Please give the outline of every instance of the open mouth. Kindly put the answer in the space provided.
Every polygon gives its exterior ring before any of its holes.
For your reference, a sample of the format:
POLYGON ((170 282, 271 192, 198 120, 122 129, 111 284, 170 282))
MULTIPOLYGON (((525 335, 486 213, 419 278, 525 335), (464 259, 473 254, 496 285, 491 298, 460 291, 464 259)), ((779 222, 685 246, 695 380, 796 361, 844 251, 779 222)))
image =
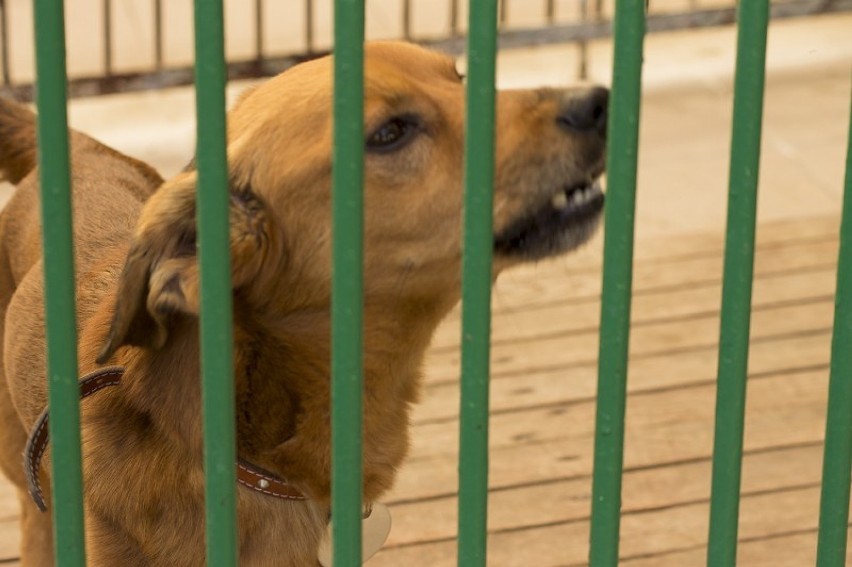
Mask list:
POLYGON ((504 256, 516 257, 533 260, 567 252, 576 248, 588 240, 594 232, 599 222, 604 203, 604 194, 598 179, 587 183, 567 186, 552 197, 550 201, 531 214, 515 221, 494 238, 494 251, 504 256))

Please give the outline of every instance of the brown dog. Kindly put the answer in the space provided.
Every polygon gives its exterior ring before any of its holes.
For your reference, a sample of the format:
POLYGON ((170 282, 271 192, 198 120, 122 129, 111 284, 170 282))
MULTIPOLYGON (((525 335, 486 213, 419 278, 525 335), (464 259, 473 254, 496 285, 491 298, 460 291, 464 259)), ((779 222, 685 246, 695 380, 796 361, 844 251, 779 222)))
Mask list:
MULTIPOLYGON (((189 169, 166 183, 149 167, 76 132, 71 134, 81 375, 107 363, 127 368, 122 383, 82 402, 87 548, 92 566, 203 565, 204 546, 202 449, 198 349, 198 277, 195 254, 195 171, 189 169)), ((228 158, 230 170, 238 445, 239 457, 284 479, 307 499, 289 502, 239 487, 239 529, 241 565, 315 565, 318 544, 329 514, 329 384, 331 59, 323 58, 294 68, 248 92, 229 114, 228 158)), ((372 503, 389 488, 406 453, 408 412, 417 395, 421 362, 435 326, 459 300, 464 88, 452 59, 405 43, 374 43, 366 47, 365 302, 364 500, 372 503)), ((595 180, 603 171, 606 93, 605 89, 506 91, 498 95, 495 201, 495 274, 510 265, 568 251, 588 239, 598 221, 604 199, 595 180)), ((33 114, 9 101, 0 101, 0 170, 19 188, 0 217, 0 310, 4 323, 3 376, 0 385, 0 466, 20 490, 23 538, 22 563, 27 566, 52 564, 49 514, 40 513, 28 496, 20 459, 28 433, 46 404, 42 282, 33 114)))

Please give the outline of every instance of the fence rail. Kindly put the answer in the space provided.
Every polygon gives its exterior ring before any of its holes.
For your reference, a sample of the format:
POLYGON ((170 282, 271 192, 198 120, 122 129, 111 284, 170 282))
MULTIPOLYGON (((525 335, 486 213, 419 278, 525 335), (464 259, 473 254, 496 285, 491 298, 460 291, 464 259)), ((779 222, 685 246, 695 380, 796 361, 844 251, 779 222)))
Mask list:
POLYGON ((757 203, 757 197, 763 109, 765 64, 769 0, 740 2, 738 30, 732 138, 729 177, 727 229, 724 263, 715 429, 708 557, 708 564, 715 566, 736 565, 736 557, 746 394, 757 203))
POLYGON ((78 375, 76 312, 75 305, 73 239, 66 92, 64 13, 63 0, 39 0, 34 3, 36 14, 35 24, 38 82, 38 127, 41 198, 42 232, 44 247, 45 307, 47 349, 48 401, 51 413, 48 432, 53 440, 52 459, 52 482, 54 545, 58 565, 62 567, 82 567, 85 563, 83 516, 82 473, 78 375))
POLYGON ((207 536, 207 564, 213 567, 235 565, 238 555, 236 520, 236 482, 235 399, 233 371, 232 295, 230 245, 230 199, 226 142, 225 88, 226 76, 224 65, 223 8, 221 0, 195 0, 196 84, 198 196, 197 216, 200 277, 200 345, 204 441, 205 501, 207 536))
POLYGON ((362 563, 362 472, 363 328, 364 133, 364 0, 344 0, 335 3, 335 44, 339 47, 334 62, 334 120, 332 174, 333 243, 332 256, 332 461, 333 559, 335 565, 356 567, 362 563))
POLYGON ((849 524, 850 476, 852 469, 852 378, 852 356, 848 347, 852 342, 852 257, 852 114, 850 114, 849 132, 847 145, 846 174, 840 234, 840 246, 837 273, 834 328, 832 347, 824 456, 817 562, 818 567, 843 567, 846 563, 847 540, 849 524))
POLYGON ((492 227, 495 133, 496 28, 498 13, 495 2, 473 2, 470 12, 470 33, 465 148, 464 258, 462 275, 461 384, 458 534, 459 534, 458 565, 486 566, 488 493, 489 403, 492 254, 493 231, 492 227))
POLYGON ((633 245, 639 137, 640 99, 645 17, 642 3, 629 0, 620 0, 616 5, 615 36, 611 109, 607 141, 608 179, 604 242, 604 258, 598 376, 598 400, 596 415, 590 561, 597 566, 614 566, 618 564, 625 420, 632 284, 633 245))
MULTIPOLYGON (((101 57, 103 64, 101 71, 72 74, 68 87, 68 96, 79 97, 192 85, 195 72, 193 66, 170 60, 169 47, 164 29, 164 10, 162 0, 152 0, 151 15, 153 32, 148 49, 152 54, 145 63, 134 64, 128 71, 118 69, 113 26, 109 23, 115 19, 115 8, 110 0, 103 0, 104 20, 101 57)), ((502 12, 498 45, 503 50, 537 45, 576 43, 581 47, 581 61, 576 73, 582 76, 589 63, 584 45, 588 42, 612 37, 613 22, 603 1, 577 0, 577 14, 557 19, 556 2, 549 0, 537 24, 514 25, 510 9, 502 12)), ((231 81, 275 75, 298 63, 326 54, 330 46, 318 44, 315 31, 317 27, 316 8, 312 0, 304 0, 301 47, 284 50, 266 47, 268 40, 263 28, 264 1, 255 0, 251 34, 254 38, 253 57, 233 55, 227 57, 227 74, 231 81)), ((702 8, 699 2, 681 3, 665 10, 656 10, 657 2, 652 0, 646 20, 646 32, 651 33, 732 25, 736 20, 735 4, 702 8)), ((413 9, 409 0, 404 2, 397 38, 407 39, 454 54, 465 53, 466 39, 460 26, 460 2, 453 0, 449 3, 444 32, 436 34, 416 34, 412 28, 413 9)), ((24 48, 11 43, 8 28, 16 13, 9 11, 10 0, 0 0, 0 61, 2 84, 0 93, 22 100, 32 100, 34 92, 28 71, 15 74, 10 66, 9 55, 24 48)), ((771 17, 775 19, 797 18, 827 13, 852 12, 852 0, 785 0, 771 3, 771 17)), ((296 14, 298 1, 288 0, 296 14)), ((92 52, 89 57, 97 60, 97 52, 92 52)), ((241 9, 248 9, 251 4, 245 3, 241 9)))

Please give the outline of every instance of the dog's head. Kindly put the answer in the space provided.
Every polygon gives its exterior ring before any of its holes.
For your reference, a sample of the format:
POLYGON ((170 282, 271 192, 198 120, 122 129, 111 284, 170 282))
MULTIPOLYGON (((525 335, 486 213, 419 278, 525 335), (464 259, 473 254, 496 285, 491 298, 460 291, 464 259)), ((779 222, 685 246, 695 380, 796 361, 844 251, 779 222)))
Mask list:
MULTIPOLYGON (((464 84, 452 58, 408 44, 372 43, 365 48, 365 292, 367 304, 411 300, 445 309, 457 300, 460 275, 464 126, 464 84)), ((231 247, 234 291, 264 313, 328 309, 331 271, 332 61, 325 57, 295 67, 247 92, 229 114, 228 155, 231 180, 231 247)), ((599 89, 501 91, 497 100, 494 223, 495 273, 512 264, 566 252, 588 240, 598 222, 604 199, 596 180, 604 168, 607 90, 599 89)), ((165 340, 171 315, 198 313, 198 276, 195 253, 195 210, 196 172, 190 169, 164 184, 146 205, 140 219, 122 277, 111 335, 100 359, 105 361, 122 343, 160 347, 165 340)))

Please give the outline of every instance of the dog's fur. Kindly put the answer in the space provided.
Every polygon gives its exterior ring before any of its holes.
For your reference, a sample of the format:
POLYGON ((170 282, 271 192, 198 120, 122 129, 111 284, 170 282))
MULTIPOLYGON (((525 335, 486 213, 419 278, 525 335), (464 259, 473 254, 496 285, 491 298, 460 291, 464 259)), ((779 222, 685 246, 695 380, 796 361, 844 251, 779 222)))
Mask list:
MULTIPOLYGON (((195 194, 197 175, 192 167, 165 183, 151 167, 114 151, 77 131, 71 134, 80 374, 106 363, 127 367, 123 384, 82 402, 87 551, 92 566, 201 565, 204 553, 203 486, 198 348, 198 275, 195 253, 195 194)), ((285 478, 310 498, 304 502, 285 502, 239 487, 240 565, 315 565, 318 540, 326 526, 329 509, 329 386, 331 59, 324 58, 295 67, 246 93, 229 114, 228 151, 231 185, 231 252, 233 261, 235 375, 239 456, 285 478)), ((450 58, 402 43, 376 43, 367 45, 365 123, 368 134, 400 116, 406 141, 391 149, 368 145, 365 167, 364 499, 373 502, 389 488, 406 451, 409 405, 416 400, 422 359, 435 326, 459 299, 464 86, 450 58)), ((0 101, 0 172, 19 187, 0 217, 0 312, 4 342, 0 403, 0 467, 19 489, 22 509, 22 563, 27 566, 53 565, 49 515, 38 512, 26 492, 21 456, 27 434, 46 403, 44 323, 34 116, 23 107, 6 100, 0 101)), ((603 134, 559 119, 590 96, 588 90, 501 91, 498 100, 494 226, 496 235, 549 206, 555 193, 598 176, 603 168, 603 134)), ((592 232, 598 214, 575 227, 554 227, 540 247, 496 254, 494 274, 513 263, 573 248, 592 232)), ((42 472, 43 485, 49 486, 48 462, 42 472)))

